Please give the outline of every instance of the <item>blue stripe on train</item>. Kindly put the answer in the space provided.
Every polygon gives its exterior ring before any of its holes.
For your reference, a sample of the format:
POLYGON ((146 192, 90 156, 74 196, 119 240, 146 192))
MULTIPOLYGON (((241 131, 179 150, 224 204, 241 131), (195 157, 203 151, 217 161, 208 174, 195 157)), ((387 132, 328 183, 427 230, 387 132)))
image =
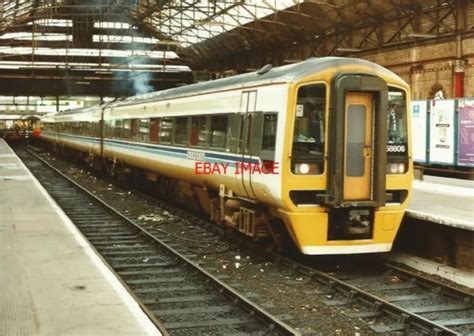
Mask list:
MULTIPOLYGON (((204 152, 206 161, 216 163, 224 161, 237 162, 241 162, 259 164, 259 160, 254 158, 242 158, 241 156, 207 152, 197 148, 195 149, 189 149, 156 145, 141 143, 132 143, 111 139, 106 139, 104 144, 122 148, 136 150, 141 150, 139 151, 155 154, 159 154, 174 157, 184 158, 187 159, 188 151, 204 152)), ((95 144, 100 143, 100 139, 91 137, 74 135, 45 132, 55 135, 72 138, 78 140, 95 144)))

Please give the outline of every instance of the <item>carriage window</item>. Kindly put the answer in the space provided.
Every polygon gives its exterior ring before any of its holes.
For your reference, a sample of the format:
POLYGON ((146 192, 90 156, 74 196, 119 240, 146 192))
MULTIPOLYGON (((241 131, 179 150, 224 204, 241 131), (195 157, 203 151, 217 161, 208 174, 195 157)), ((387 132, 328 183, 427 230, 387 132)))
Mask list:
POLYGON ((77 131, 78 133, 76 134, 83 135, 87 135, 87 128, 85 127, 85 123, 83 122, 78 122, 78 127, 77 131))
POLYGON ((101 128, 102 122, 100 121, 94 121, 92 124, 92 128, 93 136, 96 137, 101 137, 101 128))
POLYGON ((72 123, 74 128, 73 129, 73 134, 77 135, 81 134, 80 126, 80 122, 75 122, 73 123, 72 123))
POLYGON ((149 128, 149 119, 140 119, 139 122, 139 135, 138 139, 141 141, 146 142, 148 138, 149 128))
POLYGON ((292 171, 296 174, 320 174, 323 172, 324 134, 324 119, 326 107, 326 88, 324 84, 314 84, 303 86, 298 89, 298 93, 297 102, 295 110, 295 120, 293 136, 292 157, 292 171))
POLYGON ((157 141, 158 143, 158 138, 160 123, 160 118, 152 118, 151 120, 150 118, 149 136, 150 142, 156 143, 157 141))
POLYGON ((264 117, 263 125, 262 146, 262 150, 275 150, 276 137, 277 127, 277 114, 265 114, 264 117))
POLYGON ((160 125, 158 134, 158 138, 160 143, 170 143, 171 141, 171 135, 173 127, 173 118, 165 117, 167 118, 161 118, 160 121, 160 125))
POLYGON ((140 140, 139 135, 139 119, 133 119, 131 120, 130 121, 130 139, 136 140, 140 140))
POLYGON ((183 145, 187 145, 188 141, 187 130, 187 126, 188 118, 186 117, 176 117, 175 120, 175 130, 174 143, 176 144, 183 145))
POLYGON ((210 145, 210 147, 221 148, 225 148, 226 142, 226 135, 228 127, 228 117, 225 115, 218 116, 212 116, 211 119, 210 145))
POLYGON ((191 123, 190 146, 198 146, 202 147, 207 145, 209 136, 208 118, 205 116, 194 116, 191 123))
POLYGON ((121 134, 122 124, 122 120, 115 120, 114 133, 114 138, 120 138, 121 134))
POLYGON ((131 120, 129 119, 125 119, 127 120, 123 120, 123 123, 121 137, 125 139, 129 139, 130 137, 131 120))
POLYGON ((105 122, 105 135, 107 138, 111 138, 113 137, 114 127, 114 121, 112 120, 108 120, 106 121, 105 122))
POLYGON ((387 129, 388 135, 387 144, 407 145, 407 118, 406 99, 406 95, 404 91, 394 88, 389 88, 389 103, 388 101, 389 108, 387 116, 387 129))

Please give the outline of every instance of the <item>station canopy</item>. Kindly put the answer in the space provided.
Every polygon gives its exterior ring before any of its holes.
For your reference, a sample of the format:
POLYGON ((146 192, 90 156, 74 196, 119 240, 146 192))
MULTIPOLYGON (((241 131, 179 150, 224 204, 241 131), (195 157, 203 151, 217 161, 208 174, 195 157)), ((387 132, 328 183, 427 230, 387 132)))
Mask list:
POLYGON ((257 52, 272 53, 272 48, 297 44, 325 35, 335 34, 340 30, 382 20, 388 16, 403 16, 410 10, 438 2, 431 0, 421 2, 409 0, 393 1, 369 0, 365 1, 335 0, 171 0, 0 0, 0 78, 11 78, 16 80, 35 79, 65 80, 70 82, 68 90, 92 91, 104 86, 115 88, 131 83, 128 87, 140 92, 183 85, 195 80, 191 72, 197 70, 210 71, 215 69, 236 68, 240 57, 257 58, 257 52))

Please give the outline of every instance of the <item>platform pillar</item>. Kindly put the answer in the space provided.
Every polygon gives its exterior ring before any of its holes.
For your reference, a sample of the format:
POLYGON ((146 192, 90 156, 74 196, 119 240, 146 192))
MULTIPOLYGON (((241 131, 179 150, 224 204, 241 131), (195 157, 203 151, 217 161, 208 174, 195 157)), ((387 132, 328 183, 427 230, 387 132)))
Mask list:
POLYGON ((454 83, 454 98, 464 97, 464 60, 462 59, 456 59, 455 61, 454 70, 455 74, 454 83))

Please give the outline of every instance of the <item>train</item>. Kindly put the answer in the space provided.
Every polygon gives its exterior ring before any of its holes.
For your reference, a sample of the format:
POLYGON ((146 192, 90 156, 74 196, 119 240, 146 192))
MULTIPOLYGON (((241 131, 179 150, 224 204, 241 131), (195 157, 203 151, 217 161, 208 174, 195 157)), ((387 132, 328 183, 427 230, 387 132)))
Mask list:
POLYGON ((15 115, 10 114, 6 115, 0 115, 0 138, 3 138, 8 141, 13 142, 18 142, 25 141, 34 136, 39 137, 40 127, 39 125, 40 121, 40 117, 31 115, 15 115))
POLYGON ((277 67, 267 65, 254 72, 116 100, 112 102, 58 113, 42 119, 41 141, 56 150, 76 153, 98 169, 117 176, 132 175, 141 177, 166 197, 201 212, 215 222, 237 230, 251 239, 281 250, 296 248, 302 254, 315 255, 378 253, 390 251, 412 192, 413 167, 411 145, 410 89, 406 82, 389 70, 365 60, 339 57, 323 57, 277 67))

